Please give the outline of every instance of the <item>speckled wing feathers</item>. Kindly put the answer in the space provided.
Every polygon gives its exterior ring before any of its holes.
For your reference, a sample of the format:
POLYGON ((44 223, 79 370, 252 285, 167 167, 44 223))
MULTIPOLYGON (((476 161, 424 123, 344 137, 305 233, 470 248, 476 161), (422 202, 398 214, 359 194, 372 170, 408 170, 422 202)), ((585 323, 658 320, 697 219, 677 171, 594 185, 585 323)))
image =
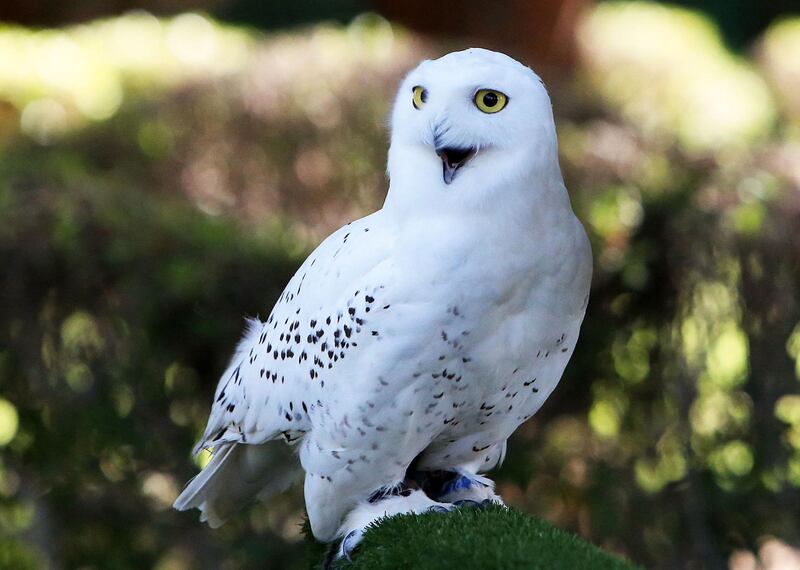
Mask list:
POLYGON ((366 320, 374 323, 388 307, 376 306, 376 291, 381 285, 375 274, 383 271, 384 249, 369 236, 370 216, 347 225, 325 240, 301 267, 282 293, 266 322, 250 319, 243 337, 218 385, 207 428, 195 451, 229 442, 258 443, 280 437, 292 442, 310 429, 309 414, 323 403, 319 399, 327 384, 328 391, 335 387, 337 370, 345 359, 353 358, 373 340, 374 329, 366 330, 366 320))

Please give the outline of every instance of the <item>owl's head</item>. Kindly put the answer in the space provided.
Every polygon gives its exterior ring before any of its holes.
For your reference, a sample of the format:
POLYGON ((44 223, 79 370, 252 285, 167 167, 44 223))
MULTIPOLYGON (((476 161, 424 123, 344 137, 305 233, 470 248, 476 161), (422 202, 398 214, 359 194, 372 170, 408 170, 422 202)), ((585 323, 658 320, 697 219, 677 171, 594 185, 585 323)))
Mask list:
POLYGON ((558 168, 556 135, 550 100, 542 81, 531 69, 503 54, 479 48, 472 48, 423 62, 406 76, 398 90, 391 118, 391 146, 389 156, 389 173, 394 186, 396 177, 437 190, 452 192, 490 183, 495 185, 518 180, 537 170, 558 168))

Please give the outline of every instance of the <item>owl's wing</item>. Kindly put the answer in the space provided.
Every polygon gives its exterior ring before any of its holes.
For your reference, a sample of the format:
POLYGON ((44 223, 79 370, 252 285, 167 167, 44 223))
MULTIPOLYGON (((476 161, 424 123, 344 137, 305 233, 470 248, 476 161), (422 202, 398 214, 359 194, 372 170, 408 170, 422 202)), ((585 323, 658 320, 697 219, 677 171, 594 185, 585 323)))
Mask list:
POLYGON ((206 429, 194 452, 228 443, 259 443, 282 436, 290 442, 310 429, 309 414, 323 403, 326 381, 330 391, 346 360, 353 361, 376 341, 374 331, 367 329, 367 321, 373 322, 382 308, 375 305, 382 279, 375 276, 390 273, 391 235, 379 229, 380 211, 345 226, 330 236, 310 255, 287 285, 266 322, 249 320, 243 337, 218 385, 206 429))

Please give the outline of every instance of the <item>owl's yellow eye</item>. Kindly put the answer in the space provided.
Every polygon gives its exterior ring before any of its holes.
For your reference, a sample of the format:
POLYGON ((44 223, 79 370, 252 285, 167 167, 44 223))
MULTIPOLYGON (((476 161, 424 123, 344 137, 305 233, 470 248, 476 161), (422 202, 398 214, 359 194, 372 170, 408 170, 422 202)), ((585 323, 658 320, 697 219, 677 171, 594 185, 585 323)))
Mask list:
POLYGON ((490 114, 499 112, 506 106, 508 99, 506 95, 501 92, 491 89, 479 89, 475 95, 474 102, 478 109, 485 113, 490 114))
POLYGON ((417 109, 421 109, 427 101, 428 92, 424 87, 420 86, 414 86, 413 89, 413 106, 417 109))

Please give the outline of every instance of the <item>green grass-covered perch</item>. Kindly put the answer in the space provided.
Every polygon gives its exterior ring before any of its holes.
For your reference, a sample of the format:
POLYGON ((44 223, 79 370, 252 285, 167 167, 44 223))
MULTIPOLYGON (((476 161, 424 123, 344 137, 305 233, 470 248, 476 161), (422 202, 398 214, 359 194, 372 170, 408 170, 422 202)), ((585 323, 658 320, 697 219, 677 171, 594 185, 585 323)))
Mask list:
MULTIPOLYGON (((351 563, 343 561, 333 567, 343 570, 378 570, 401 569, 432 570, 523 569, 527 570, 550 569, 632 570, 639 568, 627 561, 607 553, 569 533, 557 528, 542 520, 511 509, 493 506, 481 510, 462 508, 446 514, 401 515, 385 519, 380 524, 368 530, 351 563)), ((320 569, 324 567, 321 551, 313 568, 320 569)))

